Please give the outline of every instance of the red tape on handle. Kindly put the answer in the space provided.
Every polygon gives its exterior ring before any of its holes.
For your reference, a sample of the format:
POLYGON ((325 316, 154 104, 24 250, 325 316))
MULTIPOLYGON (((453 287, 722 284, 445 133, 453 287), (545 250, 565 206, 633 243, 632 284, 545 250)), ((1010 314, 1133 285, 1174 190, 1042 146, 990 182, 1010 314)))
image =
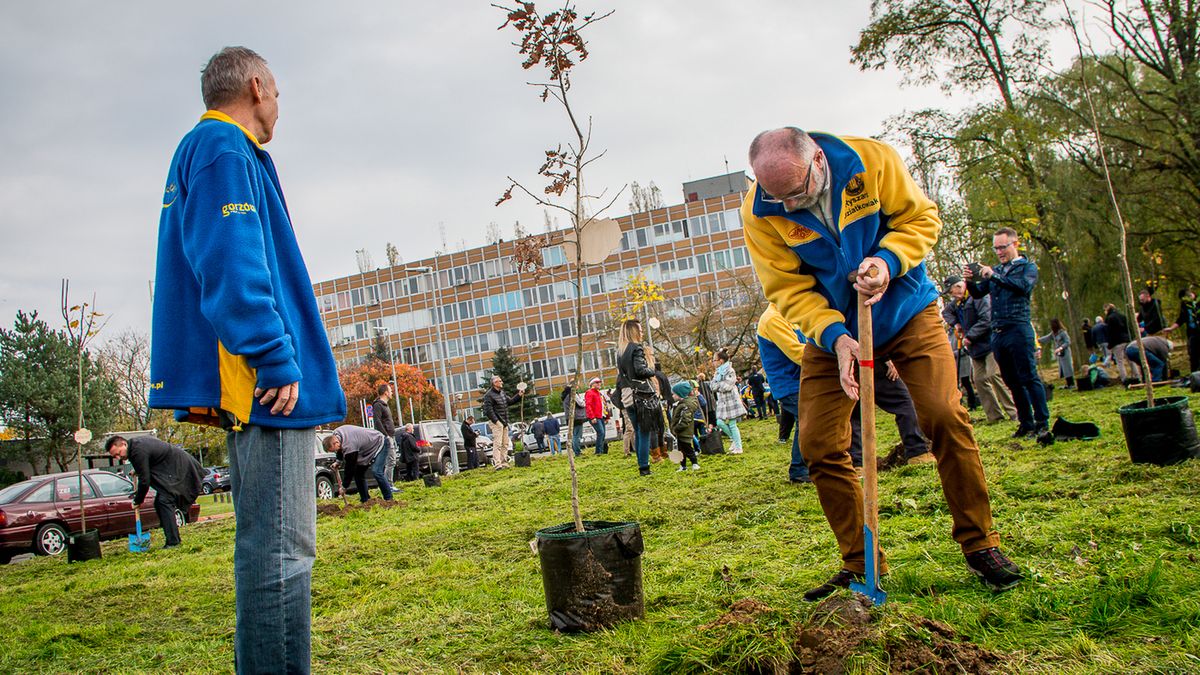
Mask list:
POLYGON ((874 368, 874 359, 870 360, 859 360, 860 367, 865 367, 874 368))

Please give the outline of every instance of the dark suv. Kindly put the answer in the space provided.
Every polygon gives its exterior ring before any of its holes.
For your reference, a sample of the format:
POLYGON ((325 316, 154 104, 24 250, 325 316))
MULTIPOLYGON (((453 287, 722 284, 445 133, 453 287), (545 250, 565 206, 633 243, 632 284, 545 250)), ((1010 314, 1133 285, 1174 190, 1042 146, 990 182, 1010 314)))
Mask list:
MULTIPOLYGON (((436 472, 444 476, 450 474, 452 467, 449 448, 449 442, 445 420, 429 420, 415 423, 413 432, 420 452, 419 465, 422 474, 436 472)), ((456 426, 455 433, 455 443, 460 469, 467 467, 467 458, 460 431, 456 426)), ((477 443, 477 452, 481 465, 491 462, 491 444, 477 443)))

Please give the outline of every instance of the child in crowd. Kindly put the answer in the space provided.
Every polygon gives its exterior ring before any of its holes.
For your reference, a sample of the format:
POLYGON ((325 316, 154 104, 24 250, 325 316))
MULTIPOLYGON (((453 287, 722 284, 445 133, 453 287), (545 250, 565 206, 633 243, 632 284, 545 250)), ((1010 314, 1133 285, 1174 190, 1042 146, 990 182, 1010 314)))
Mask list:
POLYGON ((698 447, 695 440, 695 421, 700 409, 700 403, 695 393, 695 389, 691 382, 685 380, 674 385, 671 389, 678 398, 671 411, 671 429, 677 440, 677 446, 684 456, 678 471, 685 471, 690 460, 692 470, 698 470, 700 466, 698 460, 698 447))

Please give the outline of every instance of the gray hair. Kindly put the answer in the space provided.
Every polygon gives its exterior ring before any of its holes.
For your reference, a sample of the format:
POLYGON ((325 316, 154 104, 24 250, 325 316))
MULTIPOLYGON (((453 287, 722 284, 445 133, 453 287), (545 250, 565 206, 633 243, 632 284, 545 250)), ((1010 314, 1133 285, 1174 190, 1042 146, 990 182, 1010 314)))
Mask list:
POLYGON ((202 95, 205 106, 210 110, 233 102, 245 93, 247 84, 255 77, 260 77, 264 82, 270 80, 272 76, 265 60, 254 51, 244 47, 226 47, 213 56, 202 71, 201 79, 202 95))
POLYGON ((777 153, 781 151, 787 151, 793 153, 801 159, 808 159, 815 150, 815 141, 804 131, 796 127, 789 126, 778 129, 774 129, 761 132, 753 140, 749 148, 749 163, 754 165, 758 157, 764 152, 777 153))

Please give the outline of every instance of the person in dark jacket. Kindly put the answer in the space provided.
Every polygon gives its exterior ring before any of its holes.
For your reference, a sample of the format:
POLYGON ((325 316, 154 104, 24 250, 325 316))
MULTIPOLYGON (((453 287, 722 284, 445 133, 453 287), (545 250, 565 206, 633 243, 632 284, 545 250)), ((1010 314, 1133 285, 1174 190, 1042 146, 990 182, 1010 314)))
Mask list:
MULTIPOLYGON (((324 439, 323 444, 326 452, 339 453, 345 458, 351 453, 357 453, 354 459, 355 468, 354 473, 355 483, 359 486, 360 500, 365 502, 369 496, 365 486, 365 471, 369 468, 374 476, 384 500, 390 501, 394 498, 391 486, 384 473, 387 459, 384 435, 376 430, 348 424, 339 427, 329 436, 324 439), (359 484, 360 476, 364 476, 363 483, 359 484)), ((349 469, 350 459, 344 459, 349 469)))
POLYGON ((689 462, 692 470, 700 470, 698 455, 700 451, 694 432, 694 423, 696 416, 699 412, 699 402, 692 384, 686 380, 678 383, 671 389, 678 398, 671 412, 671 429, 677 440, 678 447, 683 456, 678 471, 683 471, 687 470, 689 462))
POLYGON ((567 385, 560 394, 560 398, 563 410, 570 420, 572 449, 576 457, 580 457, 582 453, 583 426, 588 423, 585 394, 574 394, 573 386, 567 385))
POLYGON ((1137 319, 1145 335, 1156 335, 1164 330, 1165 324, 1160 301, 1153 297, 1153 288, 1144 288, 1139 291, 1139 301, 1140 309, 1137 319))
POLYGON ((1109 341, 1105 321, 1102 316, 1096 316, 1091 327, 1092 337, 1096 347, 1096 352, 1102 364, 1106 362, 1111 363, 1111 355, 1109 349, 1109 341))
POLYGON ((975 267, 965 266, 963 272, 971 297, 980 298, 991 295, 992 350, 1004 381, 1012 394, 1020 425, 1012 437, 1036 437, 1049 430, 1049 413, 1044 386, 1038 373, 1035 355, 1035 338, 1031 323, 1031 294, 1038 281, 1037 265, 1020 254, 1017 231, 1006 227, 997 230, 993 238, 993 249, 1001 263, 994 268, 984 265, 975 267))
POLYGON ((385 450, 388 454, 385 464, 384 474, 390 487, 395 478, 395 467, 397 463, 397 453, 395 445, 395 438, 396 432, 389 404, 392 393, 391 384, 383 383, 378 386, 377 390, 378 398, 372 403, 372 412, 374 428, 385 436, 385 450))
POLYGON ((1116 362, 1119 374, 1123 382, 1129 382, 1134 373, 1128 366, 1128 359, 1126 355, 1126 347, 1131 338, 1126 317, 1117 310, 1115 304, 1109 303, 1105 305, 1106 316, 1104 320, 1108 341, 1109 348, 1116 362))
POLYGON ((129 439, 119 436, 113 436, 106 441, 105 448, 111 458, 121 461, 128 460, 138 476, 138 488, 132 499, 132 506, 140 507, 152 486, 156 492, 154 507, 164 532, 165 548, 177 547, 181 542, 175 515, 177 509, 187 512, 200 493, 204 471, 197 460, 181 448, 152 437, 142 436, 129 439))
POLYGON ((1092 326, 1088 318, 1084 318, 1080 328, 1084 341, 1085 348, 1089 354, 1094 354, 1098 347, 1095 339, 1095 335, 1092 331, 1092 326))
POLYGON ((414 428, 413 423, 406 423, 397 434, 397 441, 400 460, 406 465, 403 476, 406 481, 415 481, 421 477, 419 462, 420 456, 420 450, 413 432, 414 428))
POLYGON ((551 456, 559 454, 561 450, 560 434, 561 428, 558 419, 554 417, 552 413, 547 412, 546 417, 542 420, 544 436, 549 447, 551 456))
POLYGON ((532 431, 539 453, 545 452, 545 426, 542 420, 538 419, 533 422, 532 427, 532 431))
POLYGON ((975 298, 969 296, 965 282, 959 276, 950 276, 944 282, 943 288, 951 295, 951 300, 944 305, 943 320, 960 335, 972 363, 971 378, 973 388, 983 407, 988 421, 994 423, 1007 419, 1015 420, 1018 416, 1010 393, 1005 385, 991 347, 991 303, 989 297, 975 298))
POLYGON ((661 422, 661 403, 651 382, 656 374, 648 361, 644 348, 641 344, 642 330, 640 322, 631 318, 623 323, 620 330, 617 361, 618 373, 617 386, 620 397, 634 429, 635 447, 640 476, 650 475, 650 455, 651 435, 661 422))
POLYGON ((512 443, 509 434, 508 407, 522 400, 524 392, 519 390, 516 395, 508 396, 503 389, 503 381, 500 376, 494 375, 491 381, 492 385, 484 395, 482 409, 489 422, 493 444, 492 448, 493 452, 492 462, 494 470, 508 468, 509 453, 512 447, 512 443))
POLYGON ((758 419, 765 419, 767 410, 766 401, 765 386, 766 380, 759 369, 755 369, 748 374, 746 381, 751 390, 758 419))
POLYGON ((1200 370, 1200 307, 1197 302, 1195 293, 1189 288, 1184 288, 1179 291, 1180 309, 1177 319, 1165 332, 1170 332, 1182 326, 1186 332, 1186 341, 1189 358, 1189 372, 1195 372, 1200 370))
POLYGON ((716 426, 717 421, 715 407, 715 395, 708 378, 705 372, 701 371, 697 373, 696 383, 698 383, 697 390, 699 400, 701 401, 703 417, 708 427, 716 426))
POLYGON ((478 434, 472 427, 476 419, 472 416, 468 416, 462 423, 460 429, 464 443, 464 448, 467 455, 467 470, 479 468, 479 460, 476 447, 478 434))

